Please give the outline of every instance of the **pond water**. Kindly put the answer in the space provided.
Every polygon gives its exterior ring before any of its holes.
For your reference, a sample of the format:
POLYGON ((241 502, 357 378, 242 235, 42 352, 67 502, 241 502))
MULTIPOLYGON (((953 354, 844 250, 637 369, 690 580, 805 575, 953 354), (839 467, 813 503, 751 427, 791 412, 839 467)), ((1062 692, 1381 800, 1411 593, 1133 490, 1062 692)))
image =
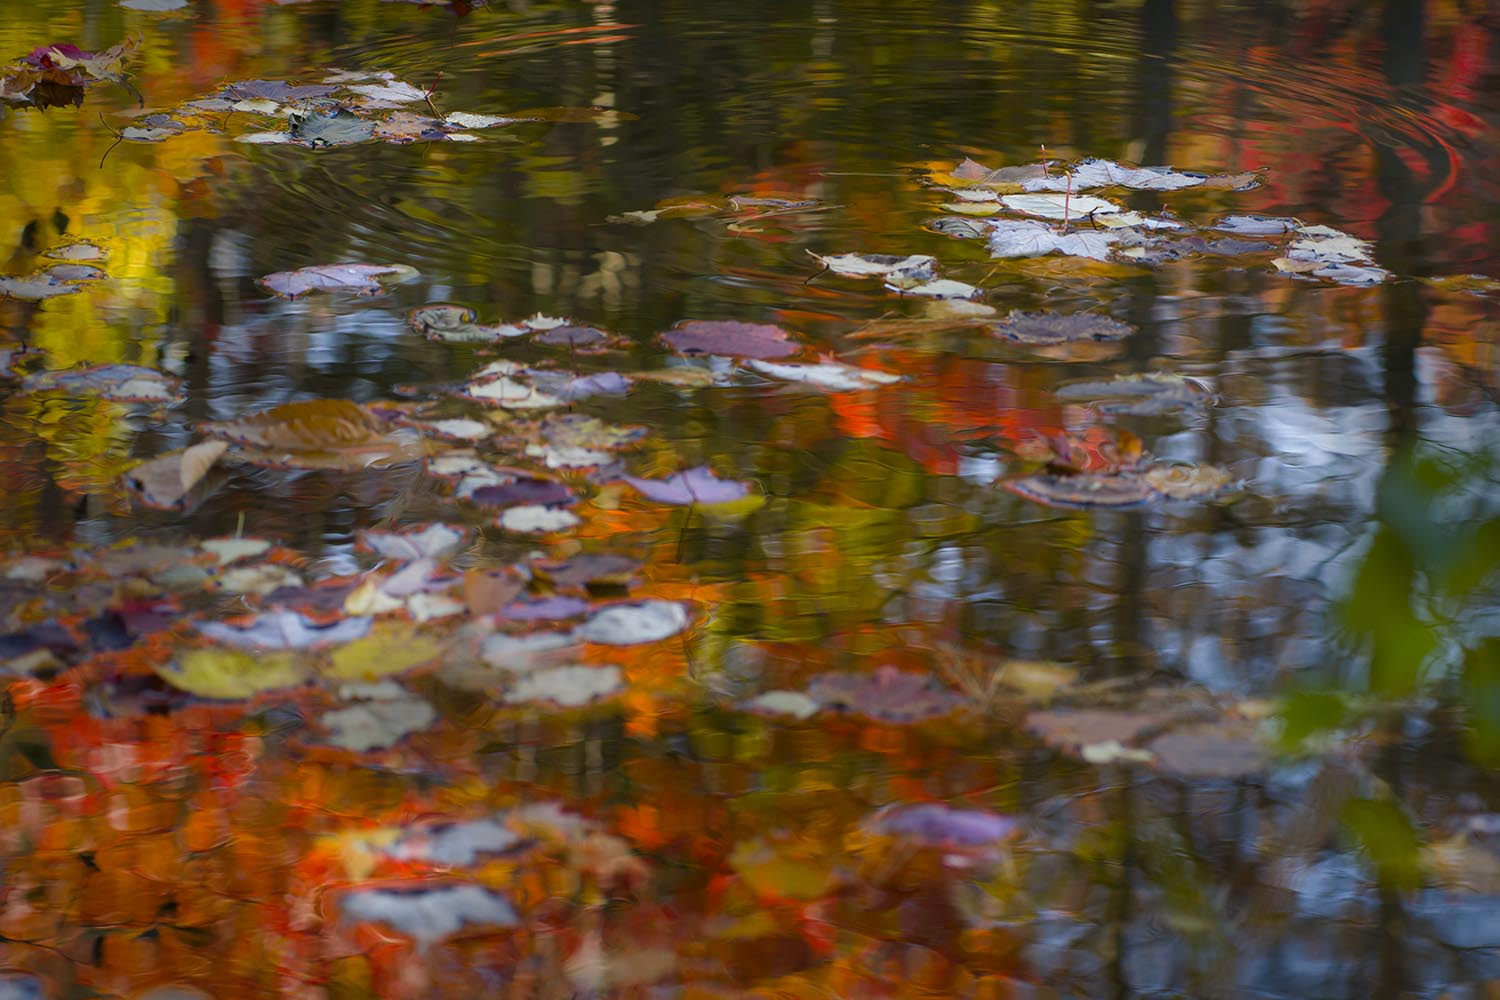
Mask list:
POLYGON ((1486 997, 1500 988, 1500 192, 1500 21, 1481 4, 877 3, 460 3, 192 0, 170 12, 74 0, 0 8, 0 290, 1 406, 0 998, 393 997, 1486 997))

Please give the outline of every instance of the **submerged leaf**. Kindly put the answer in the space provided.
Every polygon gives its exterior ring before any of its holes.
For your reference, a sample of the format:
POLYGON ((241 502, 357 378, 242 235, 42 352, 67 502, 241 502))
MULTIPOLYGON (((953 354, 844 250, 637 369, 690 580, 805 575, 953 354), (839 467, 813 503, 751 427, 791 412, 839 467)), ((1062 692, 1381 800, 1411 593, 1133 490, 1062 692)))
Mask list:
POLYGON ((1035 345, 1048 345, 1079 341, 1104 341, 1122 339, 1136 332, 1134 327, 1100 314, 1092 313, 1061 314, 1057 313, 1012 311, 1006 319, 991 328, 995 334, 1021 343, 1035 345))
POLYGON ((329 730, 329 742, 333 745, 356 752, 365 752, 393 747, 410 734, 426 729, 436 721, 437 712, 429 703, 413 696, 408 695, 400 698, 365 701, 340 709, 324 713, 319 721, 329 730))
POLYGON ((908 723, 921 721, 950 713, 962 705, 962 700, 956 692, 938 683, 932 675, 902 671, 892 666, 882 666, 871 672, 830 672, 817 675, 809 682, 806 694, 824 706, 855 712, 886 723, 908 723))
POLYGON ((1195 379, 1172 373, 1149 372, 1141 374, 1122 376, 1109 380, 1089 380, 1070 383, 1056 389, 1056 395, 1062 400, 1092 400, 1095 408, 1105 413, 1139 415, 1154 415, 1188 407, 1208 406, 1214 399, 1207 386, 1195 379))
POLYGON ((316 399, 283 404, 272 409, 238 419, 201 425, 205 432, 256 451, 245 457, 262 462, 300 467, 358 467, 413 459, 421 455, 420 447, 411 431, 397 431, 365 407, 345 399, 316 399))
POLYGON ((926 846, 946 848, 972 848, 999 843, 1009 839, 1017 829, 1016 821, 1003 815, 982 810, 958 809, 935 803, 925 803, 917 805, 889 807, 878 812, 867 822, 876 833, 911 840, 926 846))
POLYGON ((1155 491, 1170 498, 1182 500, 1208 498, 1224 492, 1230 488, 1234 481, 1232 474, 1220 467, 1212 465, 1193 466, 1156 466, 1143 473, 1144 480, 1155 491))

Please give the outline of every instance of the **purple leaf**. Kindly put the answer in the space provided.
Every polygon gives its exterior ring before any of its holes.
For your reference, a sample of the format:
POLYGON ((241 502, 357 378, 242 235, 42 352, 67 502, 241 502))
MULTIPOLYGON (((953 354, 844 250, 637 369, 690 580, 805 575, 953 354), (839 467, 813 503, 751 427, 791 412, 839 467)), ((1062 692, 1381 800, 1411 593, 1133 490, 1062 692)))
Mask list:
POLYGON ((352 641, 368 634, 373 623, 370 617, 349 618, 327 625, 316 624, 298 612, 279 610, 259 614, 247 627, 215 622, 198 625, 199 632, 213 641, 241 649, 259 649, 280 650, 313 648, 352 641))
POLYGON ((502 608, 499 615, 514 621, 553 621, 576 617, 588 611, 590 606, 589 602, 575 597, 555 596, 536 600, 520 601, 514 602, 502 608))
POLYGON ((706 465, 681 472, 662 480, 623 476, 624 480, 652 500, 675 505, 714 504, 731 502, 743 498, 749 491, 748 484, 739 481, 718 479, 706 465))
POLYGON ((801 346, 790 339, 788 332, 776 326, 729 321, 686 321, 662 335, 662 340, 673 350, 684 355, 724 355, 762 359, 780 358, 795 354, 801 346))
POLYGON ((883 722, 894 723, 916 722, 946 714, 960 706, 961 700, 955 692, 937 682, 931 675, 904 671, 884 665, 873 672, 830 672, 817 675, 808 683, 807 694, 823 705, 858 713, 883 722))
POLYGON ((1005 840, 1014 832, 1017 823, 1012 819, 989 811, 956 809, 940 804, 923 804, 883 810, 876 814, 870 824, 878 833, 904 838, 939 847, 977 847, 1005 840))
POLYGON ((470 499, 476 503, 489 506, 505 507, 525 505, 552 506, 570 505, 576 502, 577 496, 564 484, 553 480, 524 478, 505 483, 483 487, 470 494, 470 499))

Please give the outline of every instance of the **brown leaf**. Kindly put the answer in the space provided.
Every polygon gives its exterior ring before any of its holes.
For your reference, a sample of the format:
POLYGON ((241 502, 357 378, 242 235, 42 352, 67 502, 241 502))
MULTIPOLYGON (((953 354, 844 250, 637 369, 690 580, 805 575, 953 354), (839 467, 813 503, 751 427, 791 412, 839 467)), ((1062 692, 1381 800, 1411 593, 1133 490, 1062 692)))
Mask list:
POLYGON ((128 487, 136 493, 144 505, 163 509, 176 509, 183 506, 187 496, 198 484, 229 447, 222 439, 201 442, 186 449, 165 454, 141 463, 130 470, 123 477, 128 487))

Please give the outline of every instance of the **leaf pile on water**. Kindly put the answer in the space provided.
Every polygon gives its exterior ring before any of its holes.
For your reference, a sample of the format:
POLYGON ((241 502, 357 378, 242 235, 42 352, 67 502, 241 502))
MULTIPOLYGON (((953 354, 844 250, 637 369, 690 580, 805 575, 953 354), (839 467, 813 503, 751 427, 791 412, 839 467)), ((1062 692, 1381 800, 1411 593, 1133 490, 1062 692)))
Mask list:
POLYGON ((141 44, 139 38, 126 40, 99 52, 88 52, 68 43, 40 46, 14 63, 0 68, 0 102, 43 108, 81 105, 86 87, 102 82, 124 82, 126 75, 123 66, 141 44))
POLYGON ((1292 240, 1286 255, 1271 262, 1278 270, 1295 274, 1307 274, 1349 285, 1371 285, 1381 283, 1390 277, 1389 272, 1373 265, 1373 249, 1369 243, 1325 226, 1298 227, 1295 232, 1300 237, 1292 240))

